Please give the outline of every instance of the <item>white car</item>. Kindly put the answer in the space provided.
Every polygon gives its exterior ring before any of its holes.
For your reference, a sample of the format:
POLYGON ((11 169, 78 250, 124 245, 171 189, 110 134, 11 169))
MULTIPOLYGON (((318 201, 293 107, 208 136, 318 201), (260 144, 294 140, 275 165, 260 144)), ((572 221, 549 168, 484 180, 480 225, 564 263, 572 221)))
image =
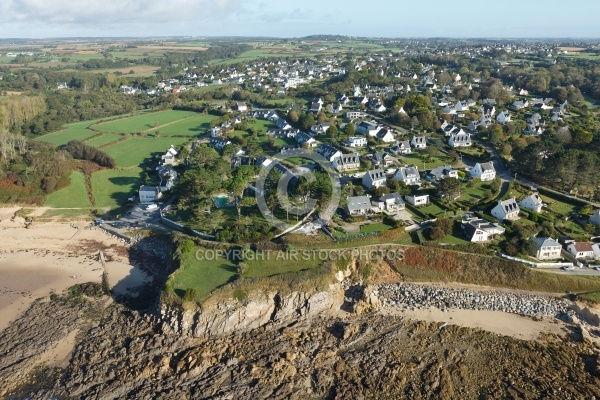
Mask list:
POLYGON ((566 271, 573 271, 574 269, 574 267, 572 266, 563 266, 562 269, 566 271))
POLYGON ((597 266, 593 268, 594 270, 599 271, 600 271, 600 266, 597 266))

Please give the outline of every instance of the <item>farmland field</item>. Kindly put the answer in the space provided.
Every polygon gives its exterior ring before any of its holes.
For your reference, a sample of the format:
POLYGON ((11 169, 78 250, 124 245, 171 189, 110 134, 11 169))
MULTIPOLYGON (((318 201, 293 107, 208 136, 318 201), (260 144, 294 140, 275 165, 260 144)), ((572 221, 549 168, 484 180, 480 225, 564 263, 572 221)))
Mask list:
POLYGON ((157 129, 160 133, 161 136, 170 136, 179 135, 194 136, 205 133, 206 131, 210 129, 210 122, 218 117, 210 115, 195 115, 197 116, 188 117, 178 122, 157 129))
POLYGON ((85 121, 66 125, 66 129, 41 136, 35 140, 45 141, 53 144, 57 146, 65 145, 71 140, 78 140, 82 141, 97 134, 97 133, 86 128, 94 121, 85 121))
POLYGON ((186 142, 188 138, 172 137, 160 138, 148 137, 141 137, 137 138, 132 138, 123 142, 116 143, 101 150, 114 159, 118 167, 125 168, 139 166, 149 159, 153 156, 158 156, 163 153, 172 145, 177 146, 186 142))
POLYGON ((96 172, 92 176, 92 189, 95 201, 97 207, 105 207, 113 209, 123 205, 129 197, 134 195, 140 184, 140 175, 142 171, 140 167, 136 167, 125 170, 104 170, 96 172))
POLYGON ((60 208, 83 208, 91 206, 85 184, 85 178, 83 173, 78 171, 73 171, 70 178, 70 185, 55 192, 49 195, 44 204, 44 206, 60 208))
POLYGON ((104 131, 119 133, 131 133, 149 131, 156 129, 161 129, 161 126, 167 125, 187 117, 198 115, 197 113, 188 111, 178 111, 171 110, 167 111, 162 111, 131 117, 94 125, 93 128, 104 131))
POLYGON ((99 147, 113 142, 119 140, 123 138, 123 136, 118 134, 108 134, 104 133, 106 134, 101 134, 100 136, 94 137, 89 140, 85 141, 86 144, 93 147, 99 147))

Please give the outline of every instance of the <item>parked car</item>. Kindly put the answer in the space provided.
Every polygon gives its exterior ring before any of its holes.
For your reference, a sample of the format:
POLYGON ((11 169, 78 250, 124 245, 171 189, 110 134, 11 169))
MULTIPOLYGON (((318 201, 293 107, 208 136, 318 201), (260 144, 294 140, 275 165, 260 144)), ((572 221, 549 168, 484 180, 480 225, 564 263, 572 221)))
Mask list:
POLYGON ((573 271, 574 269, 574 267, 572 266, 563 266, 562 269, 566 271, 573 271))

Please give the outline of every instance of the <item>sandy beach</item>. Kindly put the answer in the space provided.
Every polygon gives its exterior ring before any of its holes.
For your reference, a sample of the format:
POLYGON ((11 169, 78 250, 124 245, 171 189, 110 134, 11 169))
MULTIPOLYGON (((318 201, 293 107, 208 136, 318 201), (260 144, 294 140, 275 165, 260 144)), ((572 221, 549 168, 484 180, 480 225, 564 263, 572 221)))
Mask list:
POLYGON ((83 229, 90 223, 85 221, 69 223, 52 222, 48 223, 34 223, 26 227, 25 219, 13 216, 20 208, 0 208, 0 331, 30 306, 35 299, 48 296, 51 292, 58 293, 77 283, 94 282, 101 282, 103 268, 98 258, 98 254, 101 249, 107 257, 106 266, 110 284, 117 290, 126 291, 132 286, 147 279, 143 272, 133 269, 128 260, 128 249, 124 244, 108 235, 99 229, 83 229))

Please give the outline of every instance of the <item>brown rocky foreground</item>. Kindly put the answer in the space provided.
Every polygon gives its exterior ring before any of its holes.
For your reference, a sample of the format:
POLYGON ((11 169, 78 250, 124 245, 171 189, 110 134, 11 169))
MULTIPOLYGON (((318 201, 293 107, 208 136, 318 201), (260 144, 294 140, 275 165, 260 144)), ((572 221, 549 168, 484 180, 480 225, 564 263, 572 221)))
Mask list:
POLYGON ((600 398, 599 348, 575 330, 569 336, 545 335, 536 340, 522 340, 474 329, 439 323, 412 321, 399 315, 385 315, 372 304, 346 307, 348 311, 339 311, 340 293, 304 295, 296 293, 263 306, 258 298, 227 312, 222 305, 195 317, 195 329, 174 313, 151 317, 128 310, 115 304, 105 307, 105 299, 92 297, 98 292, 89 289, 47 302, 36 302, 31 310, 0 334, 0 380, 5 398, 60 399, 338 399, 404 398, 489 399, 522 398, 590 399, 600 398), (36 367, 36 356, 77 328, 81 329, 70 360, 65 368, 36 367), (198 326, 207 327, 203 335, 198 326))

